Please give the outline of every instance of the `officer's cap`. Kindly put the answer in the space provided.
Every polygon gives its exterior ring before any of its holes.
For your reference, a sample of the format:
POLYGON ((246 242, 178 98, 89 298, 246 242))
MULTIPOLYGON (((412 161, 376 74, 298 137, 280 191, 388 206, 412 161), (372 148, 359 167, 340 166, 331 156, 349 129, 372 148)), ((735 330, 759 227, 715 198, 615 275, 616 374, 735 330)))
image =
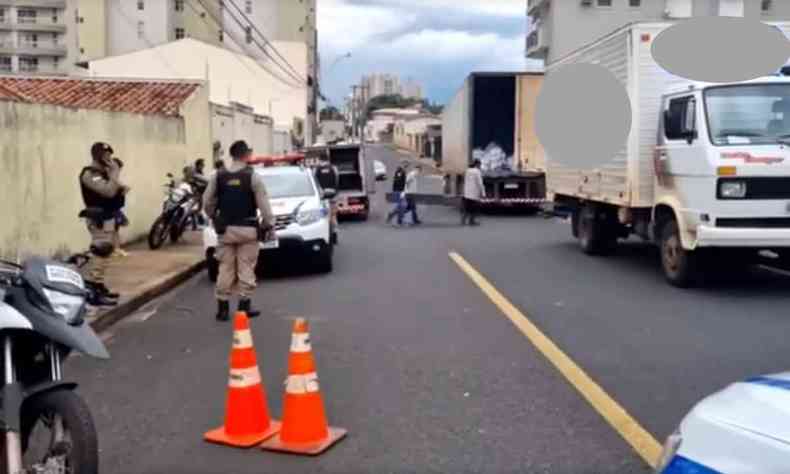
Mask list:
POLYGON ((97 142, 92 145, 91 150, 91 156, 95 159, 99 159, 103 157, 104 153, 108 152, 112 154, 114 151, 111 146, 106 143, 102 142, 97 142))

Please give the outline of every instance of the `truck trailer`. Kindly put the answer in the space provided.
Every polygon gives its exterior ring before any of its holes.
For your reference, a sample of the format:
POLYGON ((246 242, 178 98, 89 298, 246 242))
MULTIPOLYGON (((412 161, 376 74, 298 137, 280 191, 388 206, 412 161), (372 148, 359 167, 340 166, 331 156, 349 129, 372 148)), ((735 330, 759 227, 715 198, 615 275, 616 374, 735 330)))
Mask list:
POLYGON ((442 118, 442 170, 446 173, 450 196, 463 196, 465 173, 475 156, 486 155, 486 150, 507 159, 499 163, 484 163, 483 174, 487 197, 482 203, 489 206, 518 207, 538 210, 545 200, 545 168, 544 153, 535 133, 534 118, 535 103, 543 80, 543 72, 507 72, 485 73, 477 72, 468 76, 463 85, 443 111, 442 118))
MULTIPOLYGON (((552 72, 568 64, 593 63, 607 68, 627 90, 632 106, 632 128, 623 149, 602 166, 572 167, 555 162, 547 151, 547 191, 556 209, 570 213, 572 231, 586 254, 597 255, 611 254, 620 240, 634 234, 659 246, 664 275, 673 286, 688 287, 698 283, 712 265, 721 266, 717 270, 743 269, 765 250, 786 261, 790 254, 790 79, 778 71, 775 75, 738 83, 704 83, 677 77, 658 66, 650 51, 655 38, 673 23, 635 23, 624 27, 547 66, 546 80, 551 80, 552 72)), ((787 35, 790 23, 774 24, 787 35)))

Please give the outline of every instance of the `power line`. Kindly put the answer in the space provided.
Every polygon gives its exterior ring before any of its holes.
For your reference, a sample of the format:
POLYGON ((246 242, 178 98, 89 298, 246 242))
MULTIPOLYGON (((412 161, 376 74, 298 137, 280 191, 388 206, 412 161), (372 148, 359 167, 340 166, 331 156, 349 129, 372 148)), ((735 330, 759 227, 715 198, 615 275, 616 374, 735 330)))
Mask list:
MULTIPOLYGON (((207 12, 202 12, 198 11, 196 7, 190 2, 185 2, 189 7, 197 16, 201 18, 204 23, 208 26, 210 26, 206 20, 204 14, 207 12)), ((252 74, 257 76, 258 72, 251 68, 249 64, 244 61, 237 55, 231 52, 234 58, 248 70, 252 74)), ((221 27, 223 25, 217 25, 220 26, 220 32, 223 31, 221 27)))
MULTIPOLYGON (((304 88, 305 86, 299 78, 295 82, 292 80, 284 78, 276 72, 272 70, 263 62, 256 62, 257 64, 281 82, 295 88, 304 88)), ((206 11, 208 14, 221 29, 225 32, 221 19, 210 12, 210 8, 206 7, 202 0, 197 0, 206 11)), ((244 49, 244 43, 233 37, 233 35, 227 32, 229 37, 241 48, 244 49)), ((229 13, 236 23, 243 27, 244 25, 231 13, 229 13)), ((264 51, 264 53, 268 55, 263 47, 252 38, 253 43, 264 51)), ((278 63, 277 65, 282 69, 282 67, 278 63)))
MULTIPOLYGON (((279 63, 275 58, 270 55, 266 46, 259 43, 250 32, 248 39, 260 49, 267 58, 268 58, 286 74, 297 81, 297 82, 307 84, 306 80, 295 72, 290 71, 279 63)), ((248 24, 246 24, 241 20, 232 12, 229 10, 225 9, 233 20, 246 32, 248 28, 255 28, 253 23, 247 19, 248 24)), ((233 1, 231 0, 217 0, 222 7, 225 1, 233 1)), ((276 48, 272 46, 272 50, 276 52, 276 48)), ((238 8, 234 3, 233 5, 238 9, 238 8)), ((265 37, 263 41, 267 41, 265 37)), ((290 65, 286 60, 286 64, 290 65)))
POLYGON ((250 20, 242 10, 235 2, 234 0, 224 0, 231 4, 241 15, 243 19, 247 21, 254 31, 260 35, 264 42, 265 46, 268 46, 288 67, 300 80, 306 81, 296 69, 290 64, 286 58, 284 58, 270 40, 268 40, 264 34, 258 29, 254 22, 250 20))

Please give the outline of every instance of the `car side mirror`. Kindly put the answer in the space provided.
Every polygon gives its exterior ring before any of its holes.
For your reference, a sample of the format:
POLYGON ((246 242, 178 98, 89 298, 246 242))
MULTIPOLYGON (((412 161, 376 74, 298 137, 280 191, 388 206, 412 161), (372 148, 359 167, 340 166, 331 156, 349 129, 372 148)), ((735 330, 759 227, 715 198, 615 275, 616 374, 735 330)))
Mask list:
POLYGON ((323 194, 322 194, 324 199, 332 199, 336 197, 337 195, 337 190, 332 188, 328 188, 323 190, 323 194))

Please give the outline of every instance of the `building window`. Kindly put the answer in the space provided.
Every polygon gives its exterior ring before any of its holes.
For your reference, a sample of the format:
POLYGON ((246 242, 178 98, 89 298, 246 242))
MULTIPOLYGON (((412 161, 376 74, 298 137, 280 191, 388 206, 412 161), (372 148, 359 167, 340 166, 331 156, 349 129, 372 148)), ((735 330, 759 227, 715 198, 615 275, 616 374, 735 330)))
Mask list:
POLYGON ((221 29, 218 33, 220 43, 224 42, 224 31, 222 30, 221 29))
POLYGON ((246 43, 248 44, 252 43, 253 39, 252 34, 252 30, 251 26, 247 26, 245 29, 246 43))
POLYGON ((0 72, 12 72, 12 58, 8 56, 0 56, 0 72))
POLYGON ((629 6, 635 8, 641 7, 641 0, 629 0, 629 6))
POLYGON ((18 19, 18 23, 25 24, 35 24, 37 19, 37 14, 36 10, 32 9, 19 9, 17 13, 18 19))
POLYGON ((58 70, 59 69, 60 61, 58 57, 53 57, 53 68, 54 70, 58 70))
POLYGON ((38 34, 34 33, 26 33, 23 37, 23 45, 28 47, 37 48, 38 46, 38 34))
POLYGON ((137 3, 137 9, 141 11, 144 10, 145 6, 144 4, 144 0, 138 0, 137 3))
POLYGON ((175 4, 174 2, 175 7, 175 11, 179 12, 183 12, 184 10, 184 0, 175 0, 175 4))
POLYGON ((247 14, 251 14, 253 13, 253 9, 252 0, 246 0, 245 3, 245 11, 247 14))
POLYGON ((762 0, 761 4, 761 8, 762 12, 767 12, 771 10, 772 8, 772 0, 762 0))
POLYGON ((612 0, 597 0, 597 6, 600 7, 611 7, 612 5, 612 0))
POLYGON ((185 32, 184 28, 175 28, 175 36, 176 40, 183 39, 185 36, 185 32))
POLYGON ((57 24, 59 21, 58 10, 54 8, 52 10, 52 20, 53 24, 57 24))
POLYGON ((37 72, 39 68, 39 62, 37 57, 19 57, 19 68, 20 72, 37 72))
POLYGON ((144 38, 145 32, 144 33, 145 27, 145 23, 142 21, 138 21, 137 26, 137 33, 138 39, 140 39, 144 38))
POLYGON ((0 23, 5 23, 6 21, 6 11, 4 8, 0 8, 0 23))

